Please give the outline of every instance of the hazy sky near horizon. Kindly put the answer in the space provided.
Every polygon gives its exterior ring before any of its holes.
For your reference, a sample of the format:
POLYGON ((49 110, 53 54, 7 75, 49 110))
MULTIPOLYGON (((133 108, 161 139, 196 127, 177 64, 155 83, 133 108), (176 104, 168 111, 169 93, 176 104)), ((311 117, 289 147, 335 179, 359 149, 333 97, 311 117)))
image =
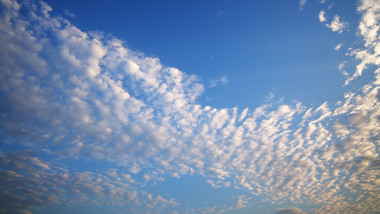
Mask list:
POLYGON ((295 0, 291 1, 185 0, 142 1, 68 0, 0 0, 0 213, 244 213, 292 214, 313 213, 380 213, 379 123, 380 45, 380 2, 376 0, 295 0))

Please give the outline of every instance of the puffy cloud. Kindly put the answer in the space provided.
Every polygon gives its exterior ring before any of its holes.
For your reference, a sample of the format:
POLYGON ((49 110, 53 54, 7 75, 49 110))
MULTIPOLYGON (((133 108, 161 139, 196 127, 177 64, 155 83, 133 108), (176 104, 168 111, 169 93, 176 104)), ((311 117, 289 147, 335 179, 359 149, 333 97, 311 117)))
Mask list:
MULTIPOLYGON (((361 4, 358 8, 358 11, 363 14, 358 29, 365 43, 364 48, 360 48, 354 49, 349 54, 362 61, 356 66, 356 70, 353 75, 346 79, 346 85, 359 76, 361 76, 363 71, 367 68, 367 66, 372 64, 378 66, 380 65, 380 52, 379 29, 380 29, 379 25, 380 15, 379 13, 380 9, 380 5, 377 1, 371 0, 362 0, 361 4)), ((378 73, 379 71, 374 72, 378 73)))
POLYGON ((325 22, 326 21, 325 14, 325 13, 322 9, 319 13, 318 17, 320 22, 325 22))
POLYGON ((347 23, 343 22, 340 21, 340 17, 337 15, 335 15, 333 20, 330 24, 326 24, 326 26, 332 30, 334 32, 338 32, 340 35, 343 31, 343 30, 347 25, 347 23))

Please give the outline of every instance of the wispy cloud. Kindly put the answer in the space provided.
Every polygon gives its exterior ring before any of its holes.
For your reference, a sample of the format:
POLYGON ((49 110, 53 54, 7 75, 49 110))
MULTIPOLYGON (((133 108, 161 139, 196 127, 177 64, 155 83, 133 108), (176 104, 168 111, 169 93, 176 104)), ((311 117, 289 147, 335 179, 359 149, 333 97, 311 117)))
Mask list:
POLYGON ((228 82, 228 77, 225 75, 217 79, 213 80, 210 81, 210 83, 209 87, 212 88, 222 85, 226 85, 228 82))
POLYGON ((300 0, 299 5, 300 3, 300 9, 302 10, 304 6, 305 5, 307 0, 300 0))

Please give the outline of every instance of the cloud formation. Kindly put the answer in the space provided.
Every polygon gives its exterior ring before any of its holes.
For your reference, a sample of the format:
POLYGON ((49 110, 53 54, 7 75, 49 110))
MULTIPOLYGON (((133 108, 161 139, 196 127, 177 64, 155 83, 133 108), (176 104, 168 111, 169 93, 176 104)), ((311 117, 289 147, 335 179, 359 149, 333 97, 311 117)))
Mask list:
MULTIPOLYGON (((187 74, 175 68, 163 66, 158 59, 130 50, 118 39, 98 33, 87 33, 74 26, 66 19, 49 15, 52 8, 42 1, 27 1, 1 0, 2 10, 0 22, 0 131, 2 150, 0 157, 1 201, 2 212, 28 211, 33 208, 54 204, 77 203, 108 204, 119 206, 130 204, 157 211, 170 207, 174 209, 181 204, 174 199, 170 199, 141 190, 148 182, 161 182, 166 177, 178 177, 191 174, 201 175, 215 188, 230 186, 240 189, 253 196, 258 196, 275 203, 290 201, 296 203, 314 203, 322 206, 312 212, 328 211, 332 213, 354 210, 358 213, 376 212, 379 195, 377 176, 380 109, 378 105, 380 76, 379 21, 380 7, 377 1, 363 0, 358 10, 364 15, 358 28, 365 45, 350 52, 359 62, 355 72, 347 75, 347 84, 367 70, 373 74, 373 79, 357 90, 347 91, 341 101, 331 104, 327 102, 315 107, 308 107, 299 102, 288 104, 281 101, 265 104, 255 109, 220 109, 197 104, 196 99, 205 89, 196 76, 187 74), (80 161, 101 162, 108 166, 91 169, 79 169, 69 162, 80 161), (376 70, 368 69, 375 64, 376 70)), ((332 30, 340 32, 345 26, 337 15, 329 26, 332 30)), ((249 206, 248 197, 239 197, 235 209, 249 206)), ((303 213, 297 208, 277 210, 280 213, 303 213)), ((300 1, 301 8, 307 1, 300 1)))
POLYGON ((342 45, 342 43, 340 43, 338 44, 333 48, 337 51, 340 50, 340 49, 342 45))
MULTIPOLYGON (((330 24, 326 24, 326 26, 332 30, 334 32, 338 32, 340 35, 343 31, 343 30, 347 25, 347 23, 343 22, 340 21, 340 17, 337 15, 335 15, 334 18, 330 24)), ((322 20, 324 18, 323 16, 322 20)), ((321 18, 320 19, 321 21, 321 18)))
POLYGON ((321 10, 318 16, 320 22, 325 22, 326 20, 325 16, 325 12, 322 10, 321 10))

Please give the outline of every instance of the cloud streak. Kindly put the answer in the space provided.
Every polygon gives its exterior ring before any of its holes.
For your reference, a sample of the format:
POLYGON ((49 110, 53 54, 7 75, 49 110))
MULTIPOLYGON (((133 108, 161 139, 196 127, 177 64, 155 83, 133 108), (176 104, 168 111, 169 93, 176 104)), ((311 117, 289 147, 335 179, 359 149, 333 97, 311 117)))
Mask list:
POLYGON ((302 10, 304 6, 305 5, 307 0, 300 0, 299 5, 300 3, 300 9, 302 10))
MULTIPOLYGON (((205 89, 196 76, 184 73, 175 68, 163 66, 157 58, 148 57, 125 47, 121 40, 98 33, 88 33, 82 31, 63 18, 50 15, 51 8, 44 2, 3 1, 0 31, 0 62, 1 66, 0 79, 0 134, 2 139, 1 168, 1 201, 4 212, 23 211, 52 204, 79 203, 108 204, 121 206, 128 204, 161 211, 167 207, 174 209, 182 204, 170 199, 141 190, 149 182, 159 182, 169 176, 179 178, 184 175, 195 174, 205 177, 213 187, 230 186, 278 203, 289 200, 296 203, 314 203, 323 206, 317 213, 326 210, 337 212, 353 209, 363 213, 377 210, 378 186, 376 179, 378 160, 379 119, 380 113, 378 102, 380 69, 373 71, 373 79, 356 91, 347 91, 343 100, 334 104, 326 103, 312 108, 299 103, 287 104, 282 102, 265 104, 255 109, 220 109, 197 104, 196 99, 205 89), (83 170, 68 164, 69 160, 101 161, 112 166, 105 169, 83 170), (348 191, 356 194, 344 194, 348 191), (25 9, 26 14, 19 11, 25 9)), ((362 2, 358 10, 364 14, 358 30, 366 43, 362 48, 349 53, 360 61, 355 73, 347 77, 349 82, 359 77, 369 65, 379 65, 379 49, 378 24, 379 5, 370 0, 362 2)), ((336 16, 329 26, 332 30, 340 32, 345 25, 336 16)), ((236 208, 249 207, 247 197, 239 197, 236 208)), ((295 213, 296 208, 290 208, 294 211, 278 210, 279 213, 295 213)))
POLYGON ((216 87, 220 85, 224 85, 228 84, 228 77, 224 75, 224 76, 221 77, 215 80, 211 80, 210 83, 209 87, 212 88, 216 87))

